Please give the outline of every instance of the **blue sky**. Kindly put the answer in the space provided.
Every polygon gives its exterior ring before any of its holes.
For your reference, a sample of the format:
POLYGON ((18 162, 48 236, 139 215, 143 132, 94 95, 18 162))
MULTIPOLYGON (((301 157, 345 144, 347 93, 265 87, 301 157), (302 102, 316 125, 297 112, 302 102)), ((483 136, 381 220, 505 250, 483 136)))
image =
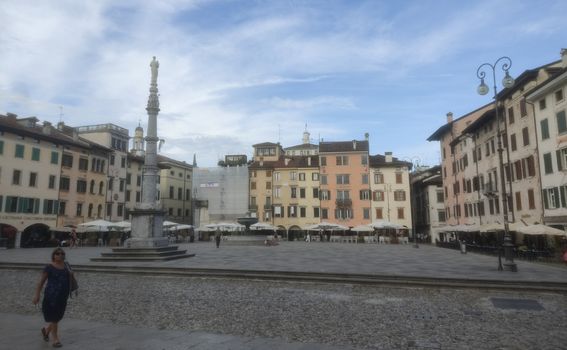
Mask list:
POLYGON ((493 62, 503 54, 512 58, 512 75, 559 59, 560 48, 567 47, 567 2, 562 0, 414 1, 223 0, 97 1, 45 1, 5 0, 0 3, 0 113, 9 112, 75 126, 111 122, 130 129, 131 135, 138 122, 145 128, 151 57, 155 55, 160 62, 158 82, 161 107, 158 123, 158 135, 166 140, 161 153, 174 158, 191 162, 196 152, 199 166, 214 166, 224 154, 252 154, 252 143, 279 142, 285 147, 299 144, 306 124, 313 142, 361 139, 369 132, 371 154, 391 151, 399 158, 430 165, 439 163, 439 145, 425 139, 445 122, 448 111, 458 117, 489 102, 489 97, 476 95, 476 68, 483 62, 493 62))

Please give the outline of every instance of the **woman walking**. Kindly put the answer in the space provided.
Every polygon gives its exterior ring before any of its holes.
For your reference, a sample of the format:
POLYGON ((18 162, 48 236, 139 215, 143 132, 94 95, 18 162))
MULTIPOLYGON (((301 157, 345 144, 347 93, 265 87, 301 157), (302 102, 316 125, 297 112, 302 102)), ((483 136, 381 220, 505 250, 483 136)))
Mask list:
POLYGON ((65 259, 65 253, 62 248, 57 248, 52 252, 51 259, 51 263, 45 266, 35 292, 33 300, 33 304, 37 305, 39 302, 41 290, 46 282, 42 304, 42 312, 45 320, 48 324, 47 327, 43 327, 41 331, 44 341, 48 342, 51 337, 53 347, 56 348, 62 347, 59 337, 58 330, 58 323, 63 317, 70 292, 70 282, 72 271, 66 268, 65 259))

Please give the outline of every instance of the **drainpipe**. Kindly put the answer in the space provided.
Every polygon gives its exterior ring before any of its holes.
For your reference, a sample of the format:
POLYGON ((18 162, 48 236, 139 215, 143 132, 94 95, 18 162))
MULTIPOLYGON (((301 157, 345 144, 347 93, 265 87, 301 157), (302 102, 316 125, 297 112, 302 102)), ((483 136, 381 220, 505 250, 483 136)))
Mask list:
MULTIPOLYGON (((502 101, 503 109, 505 109, 503 114, 504 118, 504 137, 506 137, 506 158, 507 156, 506 162, 509 176, 508 181, 508 185, 509 189, 508 191, 509 195, 508 202, 509 207, 511 206, 508 211, 512 216, 511 220, 515 223, 515 214, 514 205, 515 199, 513 195, 512 179, 512 175, 513 169, 511 168, 510 157, 510 143, 508 139, 508 131, 507 126, 509 118, 508 112, 504 107, 504 101, 502 101)), ((505 186, 505 184, 502 185, 505 186)))
MULTIPOLYGON (((542 193, 543 189, 542 178, 540 171, 539 147, 539 142, 538 137, 535 107, 534 103, 530 102, 526 99, 527 104, 531 105, 533 114, 533 118, 535 134, 535 144, 536 148, 535 149, 534 166, 538 180, 540 200, 541 210, 540 222, 544 225, 545 212, 544 214, 545 209, 544 200, 542 193), (535 162, 535 161, 537 158, 537 168, 535 162)), ((535 191, 534 194, 535 196, 535 191)))

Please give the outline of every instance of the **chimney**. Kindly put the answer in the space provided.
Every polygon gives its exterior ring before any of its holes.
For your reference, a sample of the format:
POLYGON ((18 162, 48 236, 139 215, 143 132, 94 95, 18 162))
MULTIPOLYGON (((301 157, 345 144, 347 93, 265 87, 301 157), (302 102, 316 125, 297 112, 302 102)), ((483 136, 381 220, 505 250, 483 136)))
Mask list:
POLYGON ((561 60, 562 62, 561 64, 563 68, 567 68, 567 48, 562 48, 560 52, 561 56, 561 60))
POLYGON ((391 163, 392 161, 392 152, 385 152, 385 162, 387 163, 391 163))
POLYGON ((357 146, 357 141, 355 140, 351 141, 353 142, 353 150, 356 150, 357 146))
POLYGON ((43 126, 43 130, 42 130, 44 134, 49 135, 51 134, 52 124, 50 122, 44 121, 43 126))
POLYGON ((309 155, 307 158, 307 162, 308 166, 311 166, 311 158, 309 155))
POLYGON ((453 122, 453 114, 452 112, 448 112, 446 116, 447 116, 447 123, 449 123, 453 122))

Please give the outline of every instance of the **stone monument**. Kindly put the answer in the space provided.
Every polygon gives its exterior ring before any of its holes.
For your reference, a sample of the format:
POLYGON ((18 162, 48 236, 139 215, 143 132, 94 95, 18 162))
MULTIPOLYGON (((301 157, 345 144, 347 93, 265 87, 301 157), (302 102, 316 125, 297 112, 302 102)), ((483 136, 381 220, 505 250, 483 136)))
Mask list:
POLYGON ((157 163, 157 152, 159 139, 157 135, 157 116, 160 110, 157 83, 159 63, 154 56, 150 64, 151 74, 150 92, 146 109, 148 114, 148 120, 147 135, 144 139, 146 143, 145 157, 142 176, 143 180, 142 187, 142 201, 136 205, 131 212, 131 238, 127 239, 123 248, 114 248, 112 253, 101 253, 102 257, 90 259, 94 261, 128 261, 151 260, 169 260, 194 256, 194 254, 186 254, 186 250, 178 250, 178 246, 170 246, 168 238, 163 236, 163 226, 165 211, 157 200, 157 189, 159 170, 157 163))

